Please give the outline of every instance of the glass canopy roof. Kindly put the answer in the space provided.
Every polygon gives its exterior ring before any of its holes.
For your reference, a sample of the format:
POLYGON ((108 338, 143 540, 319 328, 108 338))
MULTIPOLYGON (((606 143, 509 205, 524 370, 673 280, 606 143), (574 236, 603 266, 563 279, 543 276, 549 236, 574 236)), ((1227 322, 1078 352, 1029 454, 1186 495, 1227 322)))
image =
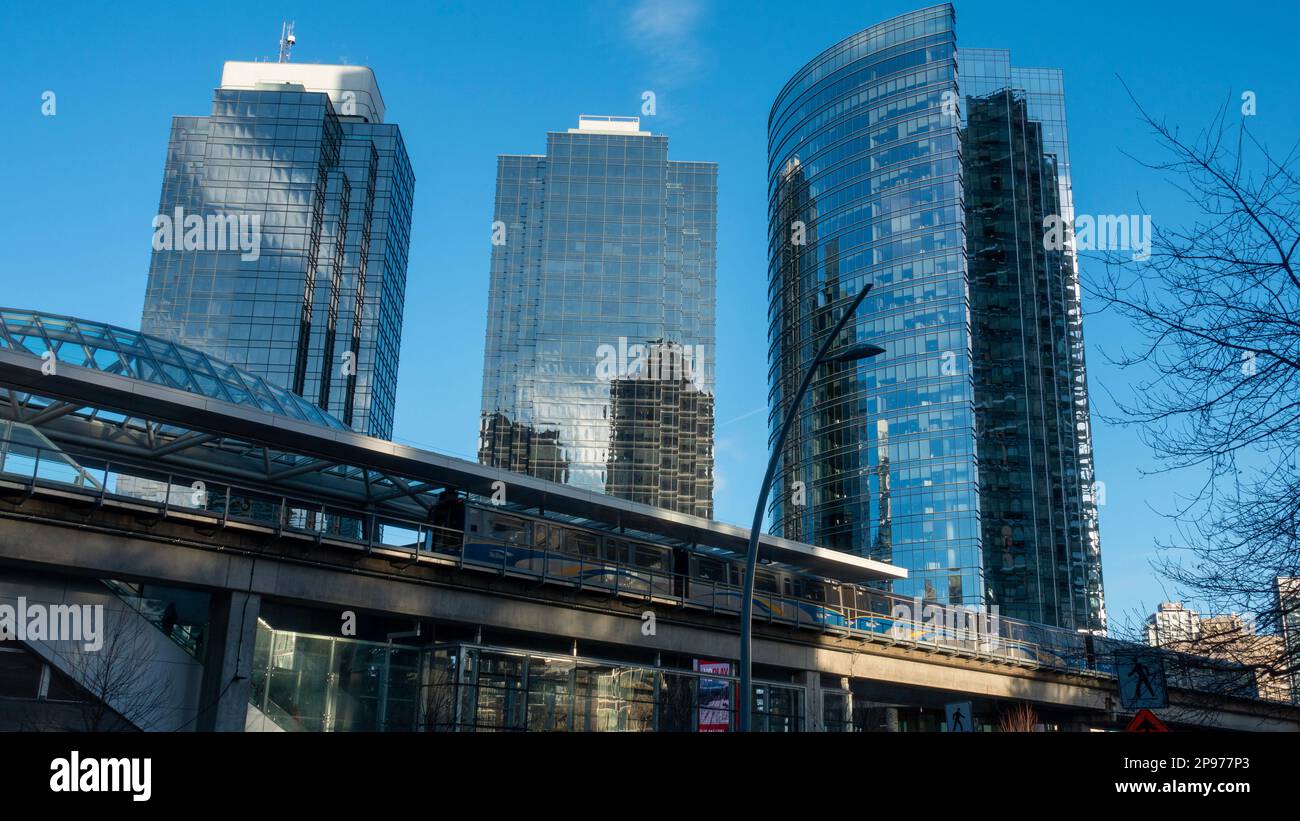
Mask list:
POLYGON ((214 399, 254 408, 338 430, 351 430, 344 423, 302 398, 268 381, 192 348, 123 328, 81 319, 0 307, 0 346, 40 357, 51 350, 59 363, 111 373, 186 391, 214 399))

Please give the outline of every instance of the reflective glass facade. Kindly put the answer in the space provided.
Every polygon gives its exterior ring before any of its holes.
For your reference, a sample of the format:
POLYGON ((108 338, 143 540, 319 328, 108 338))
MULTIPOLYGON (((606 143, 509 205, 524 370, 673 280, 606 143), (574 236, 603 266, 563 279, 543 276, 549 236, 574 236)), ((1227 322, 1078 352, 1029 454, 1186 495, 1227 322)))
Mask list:
POLYGON ((210 117, 174 117, 158 215, 178 223, 173 241, 155 241, 142 320, 142 330, 213 354, 299 395, 361 432, 388 439, 392 432, 414 178, 398 126, 340 114, 327 94, 292 84, 264 84, 255 89, 217 88, 210 117), (243 218, 260 229, 254 253, 213 244, 211 234, 182 241, 181 216, 243 218))
POLYGON ((486 340, 479 456, 483 463, 703 516, 712 514, 716 232, 716 163, 669 161, 667 137, 641 131, 635 118, 582 118, 578 129, 548 134, 546 155, 499 157, 486 340), (676 372, 651 373, 651 349, 666 348, 691 353, 676 372))
MULTIPOLYGON (((710 663, 706 673, 565 655, 559 656, 521 649, 467 644, 443 644, 421 647, 274 629, 259 619, 251 674, 250 715, 253 727, 297 732, 415 731, 434 732, 728 732, 736 730, 736 680, 726 663, 710 663)), ((753 729, 768 732, 799 732, 806 729, 806 687, 791 683, 755 682, 753 729)))
MULTIPOLYGON (((617 378, 610 381, 610 445, 606 477, 607 493, 634 501, 711 518, 712 445, 714 432, 714 404, 712 395, 701 390, 687 378, 617 378)), ((666 367, 675 349, 657 345, 648 361, 649 368, 666 367)))
MULTIPOLYGON (((569 656, 558 657, 514 649, 449 644, 429 650, 423 690, 424 730, 438 731, 657 732, 727 732, 736 730, 736 679, 728 673, 687 671, 569 656)), ((805 729, 805 688, 797 685, 755 682, 753 724, 755 731, 798 732, 805 729)), ((712 666, 730 669, 726 663, 712 666)))
POLYGON ((770 508, 772 531, 786 537, 891 561, 909 569, 909 580, 894 583, 895 592, 950 604, 983 604, 984 591, 978 521, 978 494, 965 263, 959 123, 941 112, 944 95, 957 93, 954 18, 949 7, 939 7, 895 19, 845 39, 800 70, 777 97, 769 122, 770 259, 769 280, 769 429, 774 439, 787 411, 788 401, 840 311, 868 282, 874 287, 846 331, 844 342, 868 341, 886 348, 885 354, 860 363, 821 365, 784 449, 770 508), (797 481, 804 484, 806 504, 799 504, 797 481))
POLYGON ((421 652, 417 647, 272 629, 266 622, 259 619, 252 665, 250 707, 280 730, 311 732, 384 731, 412 731, 418 726, 421 652))
POLYGON ((951 605, 998 605, 1003 615, 1069 627, 1104 627, 1077 271, 1069 255, 1042 250, 1042 217, 1053 212, 1073 216, 1060 72, 1011 69, 1005 52, 957 51, 954 10, 943 4, 875 25, 833 46, 800 70, 777 96, 769 122, 769 431, 774 440, 799 381, 843 308, 862 287, 873 287, 840 342, 869 341, 887 352, 861 363, 820 365, 783 451, 769 511, 773 533, 893 562, 911 571, 894 592, 951 605))
POLYGON ((1074 628, 1101 629, 1104 613, 1083 336, 1076 262, 1071 252, 1046 249, 1040 226, 1057 214, 1074 223, 1062 76, 1058 69, 1012 69, 1008 51, 960 49, 958 54, 963 106, 973 356, 981 494, 981 524, 990 597, 1006 616, 1074 628))

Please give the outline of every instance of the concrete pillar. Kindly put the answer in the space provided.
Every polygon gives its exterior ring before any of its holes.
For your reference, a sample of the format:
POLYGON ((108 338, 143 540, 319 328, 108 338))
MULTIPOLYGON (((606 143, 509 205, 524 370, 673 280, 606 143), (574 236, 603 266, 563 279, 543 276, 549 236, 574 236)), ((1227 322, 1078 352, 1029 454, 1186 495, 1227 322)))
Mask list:
POLYGON ((887 707, 884 711, 884 719, 885 727, 887 732, 900 732, 900 727, 899 712, 897 707, 887 707))
POLYGON ((803 683, 806 694, 806 702, 805 731, 816 732, 824 732, 821 697, 820 674, 816 671, 805 671, 803 675, 803 683))
POLYGON ((199 731, 244 732, 251 687, 251 672, 261 595, 233 591, 213 594, 210 607, 208 633, 209 645, 205 653, 203 678, 201 688, 201 711, 196 726, 199 731))

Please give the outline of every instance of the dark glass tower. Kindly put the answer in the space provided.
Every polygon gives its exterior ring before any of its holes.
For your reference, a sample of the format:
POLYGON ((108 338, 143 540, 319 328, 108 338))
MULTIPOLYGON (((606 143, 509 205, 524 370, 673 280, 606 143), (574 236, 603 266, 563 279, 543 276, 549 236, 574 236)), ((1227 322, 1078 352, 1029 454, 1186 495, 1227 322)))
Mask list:
POLYGON ((668 138, 642 131, 637 118, 583 117, 576 129, 548 134, 546 155, 499 157, 485 354, 479 459, 485 463, 702 516, 712 515, 716 193, 717 164, 668 160, 668 138), (690 353, 664 372, 648 365, 659 349, 690 353))
POLYGON ((1071 253, 1046 247, 1040 230, 1048 216, 1060 215, 1073 224, 1072 194, 1065 124, 1063 78, 1057 69, 1014 69, 1005 50, 962 49, 958 53, 964 109, 964 145, 973 353, 981 495, 981 525, 989 590, 1005 615, 1073 627, 1099 627, 1085 616, 1102 612, 1102 589, 1082 322, 1076 261, 1071 253))
POLYGON ((295 392, 362 432, 387 439, 392 435, 414 178, 398 126, 383 122, 384 106, 371 70, 355 66, 227 62, 208 117, 174 117, 160 200, 159 219, 180 223, 184 218, 245 220, 246 239, 257 233, 254 249, 214 241, 212 235, 155 239, 141 329, 209 353, 295 392))
POLYGON ((610 383, 610 445, 607 469, 607 493, 634 501, 711 518, 712 445, 714 434, 714 398, 688 379, 673 373, 671 359, 679 347, 654 343, 647 357, 647 379, 641 374, 613 379, 610 383))
POLYGON ((874 286, 843 340, 870 341, 887 353, 862 363, 822 365, 785 447, 770 510, 773 533, 891 561, 911 572, 894 590, 953 605, 997 605, 1003 615, 1077 628, 1103 629, 1104 615, 1077 271, 1071 254, 1044 249, 1043 218, 1053 213, 1073 219, 1062 85, 1059 71, 1011 69, 1007 52, 958 50, 953 9, 941 4, 868 28, 830 48, 798 72, 778 95, 769 120, 770 259, 769 280, 769 423, 773 435, 786 414, 788 397, 842 308, 867 282, 874 286))

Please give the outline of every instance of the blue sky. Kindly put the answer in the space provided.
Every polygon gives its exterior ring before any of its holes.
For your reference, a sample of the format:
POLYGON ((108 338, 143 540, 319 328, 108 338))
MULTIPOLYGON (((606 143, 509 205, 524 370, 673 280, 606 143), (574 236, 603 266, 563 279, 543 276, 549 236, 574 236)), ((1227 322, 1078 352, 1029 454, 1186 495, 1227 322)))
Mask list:
MULTIPOLYGON (((644 123, 669 137, 672 158, 719 162, 717 516, 747 524, 765 461, 766 119, 773 97, 792 73, 823 49, 857 30, 927 2, 734 2, 695 0, 568 2, 345 3, 311 2, 120 4, 7 4, 0 12, 0 47, 6 74, 1 101, 5 191, 0 200, 0 303, 138 326, 171 115, 207 113, 223 60, 274 57, 281 19, 297 22, 295 61, 364 63, 375 69, 392 121, 401 125, 417 178, 397 416, 397 439, 472 459, 477 428, 496 154, 542 152, 547 131, 575 126, 578 113, 637 115, 645 89, 657 95, 658 113, 644 123), (41 116, 41 94, 50 89, 57 94, 57 116, 41 116)), ((995 0, 957 3, 959 45, 1010 48, 1016 65, 1061 67, 1065 72, 1076 206, 1080 213, 1135 213, 1139 193, 1156 222, 1179 222, 1188 216, 1175 192, 1120 153, 1153 156, 1152 145, 1115 77, 1121 75, 1151 110, 1188 129, 1204 125, 1220 104, 1248 89, 1258 95, 1253 130, 1275 147, 1289 147, 1300 133, 1300 82, 1289 60, 1299 15, 1291 2, 1094 2, 1082 5, 995 0)), ((1096 463, 1107 492, 1101 516, 1104 575, 1110 614, 1150 610, 1165 594, 1148 566, 1154 543, 1170 526, 1153 511, 1170 509, 1175 491, 1194 485, 1199 476, 1141 477, 1153 462, 1134 432, 1094 422, 1096 463)), ((1121 319, 1101 315, 1086 322, 1094 405, 1106 408, 1105 387, 1122 392, 1130 377, 1107 365, 1102 354, 1135 338, 1121 319)))

